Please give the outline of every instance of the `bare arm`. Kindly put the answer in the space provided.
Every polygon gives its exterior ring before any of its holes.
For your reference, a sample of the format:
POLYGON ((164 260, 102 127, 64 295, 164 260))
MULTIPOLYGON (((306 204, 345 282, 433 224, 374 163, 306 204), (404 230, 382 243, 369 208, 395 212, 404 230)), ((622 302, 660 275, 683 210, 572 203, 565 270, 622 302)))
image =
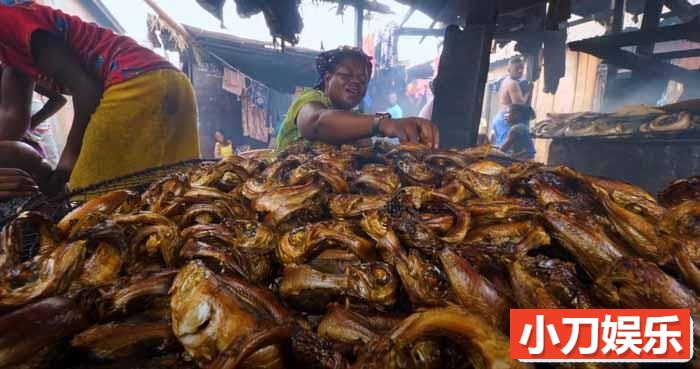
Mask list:
POLYGON ((30 126, 31 102, 34 86, 34 84, 30 77, 15 68, 8 67, 4 67, 0 76, 0 141, 17 141, 22 138, 30 126))
MULTIPOLYGON (((308 103, 302 107, 295 121, 303 138, 317 140, 333 144, 340 144, 351 143, 361 139, 372 137, 374 116, 339 110, 328 109, 318 103, 308 103)), ((403 143, 417 143, 437 147, 439 140, 439 134, 437 129, 430 121, 419 118, 405 118, 403 119, 384 119, 380 122, 379 129, 381 133, 387 137, 398 138, 403 143)))
POLYGON ((511 104, 515 104, 522 105, 527 103, 528 97, 522 93, 519 83, 516 81, 512 81, 507 84, 507 92, 510 96, 511 104))
POLYGON ((214 152, 214 158, 217 159, 221 159, 221 146, 219 142, 215 143, 214 152))
POLYGON ((57 113, 67 102, 66 98, 59 93, 52 90, 46 89, 38 85, 37 84, 35 91, 49 99, 40 110, 31 117, 31 128, 33 129, 57 113))
POLYGON ((434 101, 432 98, 421 110, 419 114, 419 117, 426 119, 432 119, 433 107, 434 101))
POLYGON ((55 174, 54 185, 60 186, 60 182, 67 181, 77 160, 81 150, 83 138, 90 119, 99 104, 102 94, 103 88, 102 84, 91 76, 83 69, 79 60, 70 47, 59 38, 44 31, 35 31, 31 38, 32 51, 36 64, 42 72, 73 92, 74 117, 65 148, 62 154, 55 174))
POLYGON ((506 139, 500 148, 502 151, 507 152, 510 150, 513 145, 515 141, 515 135, 514 135, 512 130, 510 130, 508 134, 506 139))
POLYGON ((300 111, 297 117, 297 125, 302 136, 311 140, 318 140, 334 144, 342 144, 347 143, 372 136, 372 130, 374 118, 373 116, 358 114, 346 111, 327 109, 322 104, 316 103, 307 103, 300 111))

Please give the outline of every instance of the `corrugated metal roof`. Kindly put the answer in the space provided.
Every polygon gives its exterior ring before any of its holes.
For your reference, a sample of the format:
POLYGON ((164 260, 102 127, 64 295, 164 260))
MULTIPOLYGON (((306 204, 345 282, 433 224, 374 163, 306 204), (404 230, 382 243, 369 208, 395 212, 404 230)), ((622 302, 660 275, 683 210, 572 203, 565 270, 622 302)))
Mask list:
POLYGON ((207 31, 193 26, 184 25, 189 34, 195 39, 200 47, 222 59, 227 63, 253 78, 271 87, 281 91, 293 90, 295 86, 307 86, 312 85, 316 82, 317 74, 315 68, 315 59, 320 51, 294 47, 286 47, 283 51, 274 48, 272 44, 261 41, 246 39, 226 34, 207 31))

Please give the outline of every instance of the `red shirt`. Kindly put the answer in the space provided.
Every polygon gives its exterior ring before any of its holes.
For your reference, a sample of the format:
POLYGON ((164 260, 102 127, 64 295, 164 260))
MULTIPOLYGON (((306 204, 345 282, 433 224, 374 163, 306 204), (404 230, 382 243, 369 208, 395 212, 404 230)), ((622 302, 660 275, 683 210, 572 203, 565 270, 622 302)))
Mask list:
POLYGON ((46 85, 58 87, 38 70, 31 53, 31 35, 38 30, 47 31, 65 40, 81 60, 85 70, 104 83, 105 88, 133 78, 145 72, 160 69, 174 68, 170 63, 152 51, 139 45, 129 37, 117 35, 111 31, 49 7, 25 0, 0 0, 0 62, 23 71, 36 81, 46 85))

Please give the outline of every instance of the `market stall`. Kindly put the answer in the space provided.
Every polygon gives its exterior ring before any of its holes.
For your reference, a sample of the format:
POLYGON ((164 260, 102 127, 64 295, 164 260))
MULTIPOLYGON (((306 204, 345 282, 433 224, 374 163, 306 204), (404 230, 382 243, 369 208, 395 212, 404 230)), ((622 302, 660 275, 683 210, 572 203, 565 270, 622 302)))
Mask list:
POLYGON ((592 175, 617 178, 639 186, 653 193, 660 191, 666 184, 675 179, 691 176, 700 172, 700 145, 700 119, 697 108, 697 101, 657 108, 646 106, 630 106, 613 113, 590 113, 550 114, 548 118, 536 124, 533 129, 533 136, 550 141, 547 163, 551 165, 564 165, 576 168, 592 175))
POLYGON ((5 327, 0 367, 128 368, 229 368, 250 367, 311 368, 391 368, 416 367, 465 368, 464 363, 480 362, 487 368, 532 368, 510 357, 508 314, 511 308, 690 308, 695 315, 700 305, 696 278, 698 223, 686 220, 699 214, 700 187, 695 179, 676 183, 657 200, 641 189, 614 180, 594 178, 567 168, 554 168, 532 163, 513 163, 486 147, 463 150, 431 150, 418 146, 362 148, 298 144, 277 155, 269 150, 253 151, 215 163, 195 164, 154 182, 141 193, 118 189, 86 202, 55 221, 40 212, 25 213, 10 222, 2 232, 0 268, 11 281, 0 290, 0 327, 5 327))
MULTIPOLYGON (((542 1, 490 2, 422 2, 421 8, 460 23, 460 17, 448 11, 467 11, 466 28, 449 27, 436 95, 437 118, 446 118, 447 148, 432 148, 416 144, 359 146, 297 141, 281 151, 252 150, 217 161, 195 160, 110 180, 57 198, 41 197, 4 222, 0 238, 0 368, 152 368, 193 369, 280 368, 369 369, 439 368, 458 369, 640 368, 630 361, 629 342, 609 339, 608 363, 525 363, 510 356, 514 345, 525 347, 535 343, 510 330, 511 309, 680 309, 700 319, 700 187, 698 151, 700 113, 691 105, 628 109, 614 113, 554 115, 534 128, 537 135, 553 140, 552 160, 582 160, 568 167, 516 161, 490 146, 464 148, 476 134, 472 119, 480 112, 488 48, 495 35, 496 15, 519 22, 534 5, 539 16, 548 16, 542 1), (475 70, 459 72, 458 64, 472 54, 476 50, 475 70)), ((188 70, 202 84, 239 91, 242 75, 285 89, 297 85, 265 44, 241 45, 245 42, 183 27, 182 33, 209 52, 204 65, 188 70)), ((265 14, 275 34, 293 41, 300 28, 296 13, 292 14, 294 28, 281 27, 280 10, 267 2, 237 1, 265 14)), ((700 368, 700 329, 688 323, 684 356, 673 368, 700 368)), ((288 48, 287 62, 304 62, 308 54, 288 48)), ((200 0, 202 4, 220 17, 222 1, 200 0)), ((566 12, 551 5, 548 21, 559 20, 566 12)), ((648 336, 642 344, 647 353, 661 343, 648 336)), ((557 89, 558 71, 550 71, 547 88, 557 89)), ((306 78, 308 70, 299 69, 293 77, 306 78)), ((193 42, 183 55, 195 57, 193 42)), ((373 2, 353 2, 358 9, 373 2)), ((284 1, 286 11, 297 2, 284 1)))
POLYGON ((597 113, 551 114, 534 128, 533 135, 550 140, 547 164, 570 166, 594 175, 615 177, 642 187, 649 191, 656 192, 673 179, 697 174, 700 149, 698 138, 698 114, 700 107, 698 100, 700 74, 697 70, 700 65, 696 32, 698 24, 697 8, 678 2, 670 5, 671 11, 665 11, 663 1, 647 1, 643 4, 615 1, 607 35, 569 43, 570 49, 596 56, 608 64, 601 98, 602 108, 613 113, 597 113), (644 16, 640 29, 623 32, 624 17, 627 12, 644 16), (672 98, 679 103, 664 106, 672 98))

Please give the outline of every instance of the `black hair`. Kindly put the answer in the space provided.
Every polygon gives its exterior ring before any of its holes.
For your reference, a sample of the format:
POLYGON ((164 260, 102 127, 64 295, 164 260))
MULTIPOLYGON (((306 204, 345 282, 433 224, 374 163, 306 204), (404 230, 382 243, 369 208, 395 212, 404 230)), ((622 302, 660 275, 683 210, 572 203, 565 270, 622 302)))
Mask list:
POLYGON ((508 63, 509 67, 510 65, 519 64, 524 64, 524 59, 519 55, 515 55, 509 59, 508 63))
POLYGON ((325 77, 326 73, 333 73, 341 61, 347 58, 355 58, 363 62, 366 66, 369 77, 372 76, 373 69, 372 58, 359 48, 347 47, 347 46, 323 52, 316 57, 316 68, 319 75, 319 80, 314 88, 318 90, 325 90, 325 77))
POLYGON ((528 122, 536 117, 536 113, 532 107, 528 105, 516 104, 512 104, 514 105, 510 105, 510 114, 518 114, 523 120, 528 122))

